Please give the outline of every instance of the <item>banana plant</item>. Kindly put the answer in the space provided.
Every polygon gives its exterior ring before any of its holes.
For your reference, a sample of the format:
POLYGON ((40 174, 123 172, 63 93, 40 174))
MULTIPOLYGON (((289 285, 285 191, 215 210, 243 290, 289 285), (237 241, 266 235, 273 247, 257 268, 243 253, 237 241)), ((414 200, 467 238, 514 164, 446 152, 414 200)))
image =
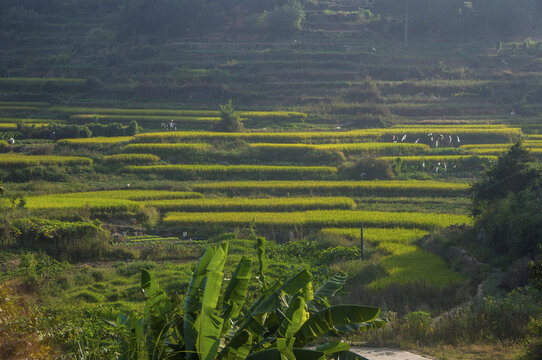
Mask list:
POLYGON ((201 257, 193 272, 183 303, 167 295, 150 272, 142 269, 141 286, 146 298, 146 304, 142 315, 104 312, 103 316, 106 321, 124 330, 125 336, 120 340, 121 358, 128 360, 152 360, 173 359, 196 360, 243 360, 278 359, 283 360, 304 359, 308 360, 325 359, 347 360, 366 359, 348 350, 350 345, 339 341, 329 342, 308 350, 308 345, 327 335, 337 335, 384 326, 386 322, 378 318, 380 312, 378 308, 355 305, 330 305, 329 300, 346 282, 346 275, 342 273, 336 274, 314 292, 312 286, 312 275, 306 269, 285 282, 268 283, 263 273, 265 266, 265 243, 259 239, 258 246, 259 267, 258 272, 259 296, 252 304, 247 304, 247 295, 252 275, 252 260, 246 257, 241 259, 223 292, 224 273, 229 243, 224 242, 217 246, 210 246, 201 257))

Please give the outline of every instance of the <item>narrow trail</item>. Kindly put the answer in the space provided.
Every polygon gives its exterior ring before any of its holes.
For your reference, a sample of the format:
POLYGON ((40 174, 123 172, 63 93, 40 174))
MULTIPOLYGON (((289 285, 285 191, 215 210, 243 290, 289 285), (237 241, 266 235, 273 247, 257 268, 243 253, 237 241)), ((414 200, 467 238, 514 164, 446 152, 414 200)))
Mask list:
POLYGON ((351 347, 351 351, 355 353, 365 357, 370 360, 430 360, 433 358, 425 357, 410 352, 401 350, 384 348, 375 348, 355 347, 351 347))

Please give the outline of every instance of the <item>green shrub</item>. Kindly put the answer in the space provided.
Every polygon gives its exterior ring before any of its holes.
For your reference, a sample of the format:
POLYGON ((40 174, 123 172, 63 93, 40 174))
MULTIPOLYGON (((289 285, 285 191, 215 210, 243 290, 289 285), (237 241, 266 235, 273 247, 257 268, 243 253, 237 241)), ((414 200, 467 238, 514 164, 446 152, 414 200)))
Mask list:
POLYGON ((226 105, 220 105, 220 121, 217 126, 217 130, 220 131, 233 132, 237 132, 242 131, 244 127, 241 121, 239 114, 234 110, 232 104, 231 99, 226 105))
POLYGON ((346 261, 360 258, 360 252, 359 248, 355 247, 351 247, 337 246, 338 247, 329 248, 325 250, 321 253, 320 258, 324 263, 330 264, 335 263, 339 261, 343 262, 346 261))
POLYGON ((87 222, 66 222, 36 218, 28 218, 14 220, 12 226, 16 234, 16 245, 24 248, 40 250, 54 257, 76 261, 100 258, 106 253, 109 248, 109 234, 102 229, 100 224, 87 222))
POLYGON ((340 175, 344 178, 358 180, 373 180, 378 179, 382 180, 391 179, 394 177, 391 164, 387 161, 372 157, 363 157, 355 163, 347 165, 339 169, 340 175))

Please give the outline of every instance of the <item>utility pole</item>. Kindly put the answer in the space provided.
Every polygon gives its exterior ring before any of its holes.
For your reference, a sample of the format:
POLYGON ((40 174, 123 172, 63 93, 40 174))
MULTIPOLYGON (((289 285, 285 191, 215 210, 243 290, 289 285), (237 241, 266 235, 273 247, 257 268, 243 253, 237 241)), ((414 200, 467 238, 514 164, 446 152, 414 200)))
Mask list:
POLYGON ((408 1, 405 1, 405 21, 404 38, 404 42, 407 47, 408 45, 408 1))
POLYGON ((360 235, 360 252, 361 260, 365 260, 365 254, 364 237, 364 233, 363 224, 361 224, 360 230, 361 228, 360 235))

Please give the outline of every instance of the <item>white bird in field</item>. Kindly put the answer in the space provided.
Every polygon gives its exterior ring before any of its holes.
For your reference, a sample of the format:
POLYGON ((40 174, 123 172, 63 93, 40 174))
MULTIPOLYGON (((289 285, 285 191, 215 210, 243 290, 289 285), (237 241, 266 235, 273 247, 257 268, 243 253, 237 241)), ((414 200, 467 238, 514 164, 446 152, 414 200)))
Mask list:
POLYGON ((439 170, 439 169, 438 165, 435 171, 437 174, 439 170))
POLYGON ((440 166, 441 164, 441 162, 437 162, 439 163, 436 165, 440 166))
POLYGON ((457 136, 457 142, 460 143, 461 142, 459 136, 457 136))
POLYGON ((447 166, 445 162, 444 165, 444 170, 447 171, 447 166))
POLYGON ((457 165, 454 165, 453 167, 454 169, 457 168, 457 165))
POLYGON ((443 140, 444 139, 444 135, 442 134, 440 134, 440 139, 443 140))
POLYGON ((425 168, 425 162, 422 162, 422 167, 425 168))
POLYGON ((405 142, 403 141, 406 140, 407 137, 406 133, 402 138, 401 142, 405 142))
POLYGON ((453 137, 449 136, 449 142, 452 143, 452 138, 453 137))
POLYGON ((439 142, 437 139, 436 144, 437 149, 438 148, 439 142))
POLYGON ((431 141, 434 141, 434 137, 432 135, 431 137, 431 141))
POLYGON ((434 135, 431 133, 427 135, 428 137, 434 135))
POLYGON ((415 142, 415 144, 419 144, 418 143, 420 139, 419 137, 415 142))

